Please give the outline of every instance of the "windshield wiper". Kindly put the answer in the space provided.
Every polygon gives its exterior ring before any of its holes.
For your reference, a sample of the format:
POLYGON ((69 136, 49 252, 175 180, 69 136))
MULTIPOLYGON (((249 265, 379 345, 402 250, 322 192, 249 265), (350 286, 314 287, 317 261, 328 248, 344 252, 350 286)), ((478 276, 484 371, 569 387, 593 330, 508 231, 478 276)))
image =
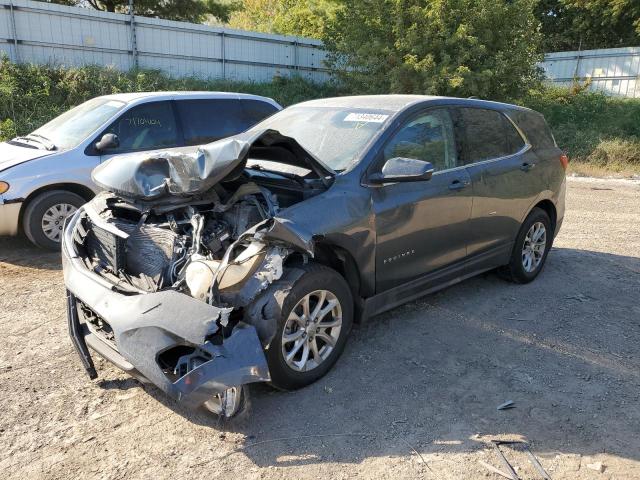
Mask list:
POLYGON ((43 145, 48 150, 54 150, 58 147, 47 138, 39 134, 32 133, 26 136, 27 140, 28 139, 32 137, 36 137, 36 138, 32 140, 43 145))
POLYGON ((292 173, 270 170, 269 170, 258 164, 256 164, 246 167, 248 169, 260 171, 274 174, 289 179, 293 180, 303 186, 307 186, 306 185, 304 178, 298 175, 292 173))

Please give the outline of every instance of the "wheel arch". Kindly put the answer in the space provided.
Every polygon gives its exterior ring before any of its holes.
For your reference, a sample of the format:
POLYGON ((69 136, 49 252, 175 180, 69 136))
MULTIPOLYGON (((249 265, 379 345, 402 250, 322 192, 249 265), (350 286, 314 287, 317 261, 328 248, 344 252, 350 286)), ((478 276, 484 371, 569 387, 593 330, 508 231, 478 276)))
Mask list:
POLYGON ((556 230, 557 218, 557 212, 555 204, 549 199, 545 199, 538 202, 533 206, 531 210, 534 208, 539 208, 546 212, 550 219, 554 234, 556 230))
POLYGON ((28 195, 22 203, 19 215, 19 228, 21 231, 24 227, 24 213, 31 202, 40 195, 47 192, 56 190, 67 191, 79 195, 87 201, 91 200, 95 195, 94 191, 88 187, 84 185, 76 183, 55 183, 49 185, 43 186, 35 190, 28 195))
MULTIPOLYGON (((314 244, 314 262, 325 266, 331 268, 339 273, 345 280, 349 286, 354 302, 354 319, 358 319, 360 315, 364 303, 361 292, 361 281, 360 272, 353 256, 344 248, 325 241, 319 241, 314 244)), ((292 256, 289 261, 296 257, 292 256)))

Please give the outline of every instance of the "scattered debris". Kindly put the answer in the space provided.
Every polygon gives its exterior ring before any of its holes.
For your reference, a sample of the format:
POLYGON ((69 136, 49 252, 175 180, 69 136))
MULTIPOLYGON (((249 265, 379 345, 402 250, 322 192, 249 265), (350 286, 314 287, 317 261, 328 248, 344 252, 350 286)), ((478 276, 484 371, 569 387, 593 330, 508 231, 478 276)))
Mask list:
POLYGON ((492 440, 492 444, 498 455, 504 467, 508 473, 506 473, 484 462, 480 461, 481 464, 493 472, 510 480, 520 480, 516 472, 518 468, 511 465, 499 447, 501 445, 519 445, 526 453, 530 461, 544 480, 551 480, 551 478, 535 456, 530 450, 528 443, 521 441, 510 441, 492 440))
POLYGON ((577 294, 571 295, 567 295, 565 298, 569 300, 576 300, 581 302, 585 302, 591 300, 591 297, 579 293, 577 294))
POLYGON ((479 463, 486 468, 492 472, 511 480, 512 478, 509 474, 505 473, 489 464, 481 460, 480 459, 479 463))
POLYGON ((603 473, 606 468, 606 467, 602 462, 598 461, 599 462, 590 463, 586 465, 587 468, 598 472, 603 473))
POLYGON ((515 408, 515 404, 513 401, 509 400, 502 404, 497 407, 497 410, 504 410, 508 409, 515 408))

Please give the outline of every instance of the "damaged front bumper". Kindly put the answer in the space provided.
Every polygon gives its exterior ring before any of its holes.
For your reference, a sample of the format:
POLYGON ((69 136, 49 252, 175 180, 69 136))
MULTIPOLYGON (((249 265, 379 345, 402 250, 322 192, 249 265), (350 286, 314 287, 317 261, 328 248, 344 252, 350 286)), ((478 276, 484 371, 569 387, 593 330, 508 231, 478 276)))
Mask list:
POLYGON ((88 270, 73 249, 71 237, 79 213, 70 219, 63 235, 62 252, 64 279, 68 294, 68 319, 70 336, 90 377, 95 378, 96 374, 89 348, 133 376, 151 382, 171 397, 191 407, 198 407, 229 388, 249 383, 270 380, 268 368, 261 343, 253 326, 239 323, 220 345, 211 341, 212 336, 220 333, 220 320, 228 315, 229 309, 215 307, 178 292, 169 290, 154 293, 124 294, 98 275, 88 270), (193 365, 186 373, 174 374, 161 364, 161 357, 164 353, 181 349, 203 351, 207 360, 193 365), (84 320, 83 313, 89 310, 108 326, 108 337, 84 320))

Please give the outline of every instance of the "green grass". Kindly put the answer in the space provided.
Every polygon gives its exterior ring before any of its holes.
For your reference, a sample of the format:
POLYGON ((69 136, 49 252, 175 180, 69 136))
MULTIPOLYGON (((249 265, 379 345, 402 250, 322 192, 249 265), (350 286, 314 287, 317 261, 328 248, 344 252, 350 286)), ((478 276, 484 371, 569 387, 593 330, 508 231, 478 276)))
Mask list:
POLYGON ((608 96, 601 93, 588 92, 583 89, 549 88, 533 94, 519 102, 544 114, 560 147, 565 150, 576 165, 575 171, 598 173, 617 173, 623 175, 640 174, 640 99, 630 99, 608 96))
MULTIPOLYGON (((268 83, 237 82, 191 78, 175 79, 156 71, 139 71, 121 72, 114 69, 95 66, 72 68, 12 64, 5 58, 0 60, 0 141, 28 133, 66 110, 95 96, 124 92, 182 90, 233 91, 269 96, 285 106, 309 99, 359 92, 348 92, 333 83, 316 84, 300 78, 277 78, 268 83)), ((624 175, 640 174, 640 100, 609 97, 603 94, 586 92, 584 86, 579 88, 542 88, 514 102, 530 107, 544 114, 552 129, 559 145, 569 154, 575 172, 597 174, 614 173, 624 175)))

